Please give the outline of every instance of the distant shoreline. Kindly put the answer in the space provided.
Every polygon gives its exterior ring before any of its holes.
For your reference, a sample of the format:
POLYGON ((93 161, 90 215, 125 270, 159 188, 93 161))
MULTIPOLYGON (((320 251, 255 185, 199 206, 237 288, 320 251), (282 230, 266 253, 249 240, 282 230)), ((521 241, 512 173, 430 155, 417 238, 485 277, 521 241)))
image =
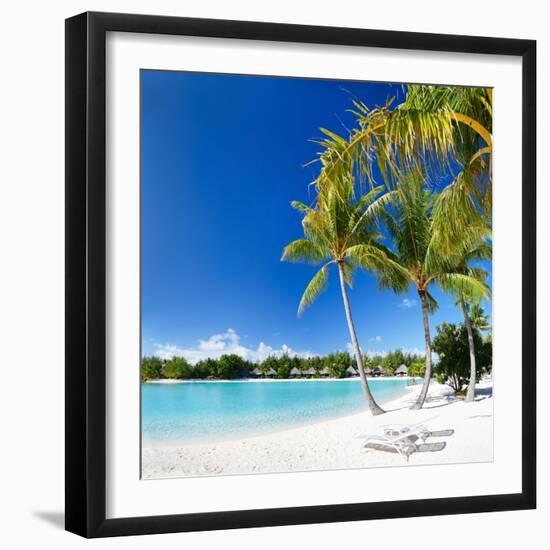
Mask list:
MULTIPOLYGON (((282 379, 270 378, 252 378, 230 379, 168 379, 162 379, 148 380, 141 383, 145 384, 181 384, 204 383, 236 383, 245 382, 262 383, 295 382, 321 382, 334 381, 343 382, 360 381, 360 376, 344 378, 333 378, 329 377, 317 378, 286 378, 282 379)), ((375 376, 377 377, 368 376, 367 380, 411 380, 415 378, 420 381, 422 377, 400 376, 375 376)))

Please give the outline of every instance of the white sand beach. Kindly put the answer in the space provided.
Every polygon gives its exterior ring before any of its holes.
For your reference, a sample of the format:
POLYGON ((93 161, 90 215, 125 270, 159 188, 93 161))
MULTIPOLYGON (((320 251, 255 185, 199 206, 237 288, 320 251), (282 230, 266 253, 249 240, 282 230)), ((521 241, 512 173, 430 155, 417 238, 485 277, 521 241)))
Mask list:
POLYGON ((450 463, 489 462, 493 460, 493 413, 492 380, 486 380, 479 384, 475 402, 467 403, 454 397, 453 391, 447 386, 432 383, 424 409, 413 411, 408 409, 420 391, 420 385, 408 387, 406 395, 383 405, 388 413, 374 417, 368 412, 343 417, 269 434, 220 442, 162 445, 144 445, 142 452, 142 479, 179 477, 302 471, 450 463), (429 438, 427 442, 446 441, 443 451, 413 453, 408 462, 398 454, 364 448, 363 435, 381 434, 384 425, 424 423, 430 431, 453 429, 455 434, 447 437, 429 438))

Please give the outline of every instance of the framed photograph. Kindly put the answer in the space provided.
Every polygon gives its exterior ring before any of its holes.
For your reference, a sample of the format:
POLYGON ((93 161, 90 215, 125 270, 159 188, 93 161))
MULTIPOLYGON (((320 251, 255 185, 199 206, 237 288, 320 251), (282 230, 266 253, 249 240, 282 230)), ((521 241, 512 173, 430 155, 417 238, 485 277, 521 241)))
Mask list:
POLYGON ((66 20, 66 529, 82 536, 97 537, 526 509, 535 508, 536 406, 535 41, 525 40, 87 12, 66 20))

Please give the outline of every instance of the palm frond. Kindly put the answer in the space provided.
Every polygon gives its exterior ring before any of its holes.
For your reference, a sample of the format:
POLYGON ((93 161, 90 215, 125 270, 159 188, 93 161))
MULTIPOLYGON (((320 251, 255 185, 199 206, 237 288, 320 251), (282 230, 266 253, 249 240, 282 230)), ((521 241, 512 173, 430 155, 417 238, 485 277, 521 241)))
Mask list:
MULTIPOLYGON (((320 194, 326 187, 334 184, 341 165, 355 164, 361 175, 359 179, 367 181, 371 188, 378 185, 373 167, 376 165, 388 190, 393 190, 405 172, 414 175, 418 180, 423 180, 436 169, 452 171, 452 162, 462 164, 464 173, 458 180, 456 188, 460 188, 473 198, 474 205, 481 205, 484 213, 490 209, 491 199, 492 112, 491 108, 492 90, 487 88, 465 88, 445 86, 408 85, 405 101, 396 108, 391 107, 391 100, 384 106, 370 109, 358 102, 354 103, 358 127, 350 131, 347 139, 327 130, 323 130, 326 138, 322 143, 324 150, 319 158, 323 167, 315 183, 320 194), (475 183, 471 176, 475 171, 478 175, 475 183), (485 181, 485 185, 477 186, 479 181, 485 181)), ((466 202, 470 214, 475 213, 475 208, 466 202)))
POLYGON ((394 254, 388 249, 378 243, 374 244, 360 244, 349 247, 346 252, 346 256, 357 265, 365 269, 374 273, 379 279, 382 278, 386 287, 398 292, 401 292, 407 289, 411 281, 409 271, 400 264, 394 254))
POLYGON ((328 280, 328 263, 321 267, 310 281, 303 294, 298 307, 298 317, 300 317, 305 309, 311 305, 316 299, 326 288, 328 280))
POLYGON ((295 201, 291 201, 291 206, 297 210, 301 211, 302 212, 307 213, 312 209, 304 203, 300 201, 294 200, 295 201))
POLYGON ((355 274, 356 266, 353 262, 345 262, 342 264, 344 276, 345 281, 349 288, 353 288, 354 274, 355 274))
POLYGON ((434 207, 433 234, 434 232, 433 246, 440 253, 449 254, 459 241, 463 241, 463 229, 473 226, 481 226, 488 227, 490 223, 490 212, 486 208, 491 206, 486 202, 490 187, 490 182, 483 171, 484 159, 479 158, 476 162, 469 164, 463 168, 450 185, 445 188, 437 197, 434 207))
POLYGON ((486 298, 490 290, 486 283, 483 282, 472 276, 460 273, 442 273, 437 276, 435 280, 444 291, 449 292, 455 295, 461 295, 465 296, 470 300, 480 300, 486 298))
POLYGON ((431 314, 435 313, 439 307, 439 304, 430 292, 426 292, 425 295, 426 299, 426 303, 428 311, 431 314))
POLYGON ((320 245, 308 239, 298 239, 285 246, 281 257, 281 261, 298 262, 317 264, 326 259, 327 255, 326 251, 323 250, 320 245))

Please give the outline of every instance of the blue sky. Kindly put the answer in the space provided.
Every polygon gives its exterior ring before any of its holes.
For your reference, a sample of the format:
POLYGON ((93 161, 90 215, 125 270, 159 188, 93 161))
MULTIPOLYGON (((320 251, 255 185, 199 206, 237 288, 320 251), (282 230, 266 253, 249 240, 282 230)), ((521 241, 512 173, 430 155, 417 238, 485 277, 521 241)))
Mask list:
MULTIPOLYGON (((328 290, 298 320, 296 312, 302 292, 316 270, 315 266, 279 262, 284 245, 301 236, 300 215, 288 205, 293 200, 311 201, 308 185, 316 175, 317 166, 302 167, 318 153, 320 147, 309 140, 321 137, 320 126, 342 133, 353 124, 353 115, 346 112, 355 96, 371 107, 384 103, 388 97, 403 98, 402 86, 376 83, 155 71, 141 71, 142 178, 142 354, 182 354, 192 361, 233 351, 254 360, 286 350, 303 353, 324 354, 348 347, 349 339, 336 272, 331 273, 328 290)), ((417 296, 412 288, 407 296, 378 291, 372 275, 359 273, 349 296, 362 349, 379 352, 396 348, 423 349, 421 314, 417 296)), ((434 290, 441 309, 430 319, 433 332, 440 321, 461 321, 453 300, 434 290)))

